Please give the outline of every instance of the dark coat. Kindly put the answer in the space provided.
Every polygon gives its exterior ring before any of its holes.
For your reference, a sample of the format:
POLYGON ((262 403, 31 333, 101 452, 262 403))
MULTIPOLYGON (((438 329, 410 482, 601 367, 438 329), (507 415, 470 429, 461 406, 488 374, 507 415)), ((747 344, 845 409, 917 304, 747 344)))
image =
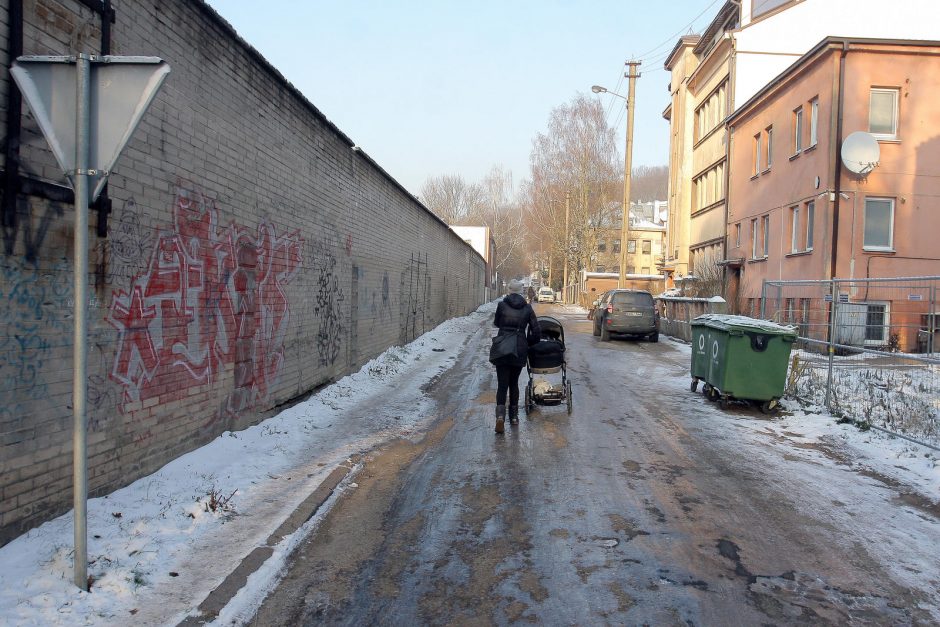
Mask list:
POLYGON ((506 365, 520 367, 525 367, 529 343, 533 344, 539 341, 542 336, 537 318, 531 305, 527 303, 524 296, 513 293, 508 295, 498 304, 493 323, 499 330, 498 335, 503 335, 507 333, 518 333, 518 348, 519 358, 508 357, 493 365, 499 366, 506 365))

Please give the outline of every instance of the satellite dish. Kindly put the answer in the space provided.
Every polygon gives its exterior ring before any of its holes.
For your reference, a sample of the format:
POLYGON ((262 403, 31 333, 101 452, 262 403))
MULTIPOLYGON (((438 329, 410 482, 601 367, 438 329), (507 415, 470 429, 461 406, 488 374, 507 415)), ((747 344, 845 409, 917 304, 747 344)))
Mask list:
POLYGON ((869 133, 862 131, 852 133, 844 139, 841 150, 841 157, 843 165, 852 173, 864 176, 873 170, 878 164, 880 157, 880 148, 876 139, 869 133))

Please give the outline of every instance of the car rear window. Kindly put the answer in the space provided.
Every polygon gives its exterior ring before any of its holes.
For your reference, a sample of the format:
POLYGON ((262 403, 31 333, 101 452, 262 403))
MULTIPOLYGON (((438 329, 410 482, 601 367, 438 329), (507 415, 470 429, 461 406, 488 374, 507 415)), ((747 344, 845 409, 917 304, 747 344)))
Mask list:
POLYGON ((540 288, 539 293, 544 294, 552 294, 554 293, 552 289, 550 288, 540 288))
POLYGON ((651 295, 647 293, 619 292, 614 294, 613 299, 613 303, 617 305, 623 305, 646 306, 653 307, 653 300, 651 295))

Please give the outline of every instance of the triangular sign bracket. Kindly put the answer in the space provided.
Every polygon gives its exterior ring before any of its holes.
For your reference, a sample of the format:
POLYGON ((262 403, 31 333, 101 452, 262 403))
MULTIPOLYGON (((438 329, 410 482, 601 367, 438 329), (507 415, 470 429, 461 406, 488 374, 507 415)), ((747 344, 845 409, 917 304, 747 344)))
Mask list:
MULTIPOLYGON (((138 56, 91 56, 89 105, 90 109, 90 143, 87 174, 96 178, 89 183, 89 202, 93 202, 101 192, 116 161, 170 71, 169 67, 161 58, 138 56)), ((77 69, 75 56, 21 56, 14 62, 10 72, 33 113, 59 164, 74 189, 76 154, 77 69)))

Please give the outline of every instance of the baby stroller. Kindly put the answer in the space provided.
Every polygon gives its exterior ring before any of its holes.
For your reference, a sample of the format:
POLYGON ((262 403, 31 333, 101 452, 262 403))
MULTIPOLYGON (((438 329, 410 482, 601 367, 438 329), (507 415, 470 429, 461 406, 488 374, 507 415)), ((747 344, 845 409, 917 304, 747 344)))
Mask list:
POLYGON ((566 374, 564 330, 560 322, 555 318, 548 316, 541 316, 537 318, 541 331, 541 341, 529 347, 526 367, 529 378, 525 391, 525 410, 528 415, 533 411, 536 404, 548 406, 560 404, 566 402, 568 415, 572 413, 572 390, 566 374), (554 385, 544 378, 533 378, 533 375, 553 374, 562 372, 561 385, 554 385))

